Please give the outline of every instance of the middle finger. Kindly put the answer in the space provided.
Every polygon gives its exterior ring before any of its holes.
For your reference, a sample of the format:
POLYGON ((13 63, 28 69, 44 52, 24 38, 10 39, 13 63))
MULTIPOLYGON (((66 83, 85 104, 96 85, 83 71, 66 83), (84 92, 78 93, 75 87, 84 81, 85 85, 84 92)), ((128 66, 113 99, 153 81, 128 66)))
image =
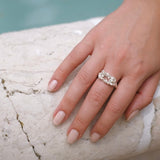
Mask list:
POLYGON ((75 107, 78 102, 82 96, 91 85, 93 83, 97 76, 97 73, 101 70, 104 65, 104 58, 101 57, 103 56, 99 56, 92 54, 92 55, 89 59, 80 70, 74 79, 64 96, 60 103, 56 109, 53 115, 53 123, 56 125, 58 125, 65 121, 69 116, 72 111, 75 107))

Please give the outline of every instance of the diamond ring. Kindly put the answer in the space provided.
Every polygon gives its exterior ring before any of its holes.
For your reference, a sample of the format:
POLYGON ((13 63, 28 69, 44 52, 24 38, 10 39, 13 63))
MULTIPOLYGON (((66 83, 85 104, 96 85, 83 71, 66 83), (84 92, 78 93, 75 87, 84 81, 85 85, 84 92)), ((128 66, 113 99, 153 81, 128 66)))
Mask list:
POLYGON ((103 70, 98 74, 98 78, 104 82, 105 83, 116 88, 117 88, 117 85, 116 78, 112 76, 108 73, 103 70))

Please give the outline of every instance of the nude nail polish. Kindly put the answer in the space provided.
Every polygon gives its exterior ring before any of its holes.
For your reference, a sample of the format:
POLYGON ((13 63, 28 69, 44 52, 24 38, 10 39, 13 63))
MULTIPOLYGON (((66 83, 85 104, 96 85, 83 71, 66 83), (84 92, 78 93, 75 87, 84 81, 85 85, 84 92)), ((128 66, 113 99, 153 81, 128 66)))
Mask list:
POLYGON ((127 121, 129 121, 135 117, 139 112, 139 110, 135 110, 135 111, 131 113, 127 119, 127 121))
POLYGON ((97 133, 93 133, 91 136, 90 140, 93 142, 97 142, 100 138, 100 135, 97 133))
POLYGON ((70 144, 72 144, 78 139, 79 133, 77 130, 73 129, 72 129, 69 134, 67 138, 67 142, 70 144))
POLYGON ((54 80, 50 82, 48 86, 48 91, 50 91, 50 92, 54 90, 58 82, 56 81, 58 80, 54 80))
POLYGON ((53 124, 56 126, 60 125, 64 119, 65 117, 65 112, 63 111, 59 111, 56 115, 53 120, 53 124))

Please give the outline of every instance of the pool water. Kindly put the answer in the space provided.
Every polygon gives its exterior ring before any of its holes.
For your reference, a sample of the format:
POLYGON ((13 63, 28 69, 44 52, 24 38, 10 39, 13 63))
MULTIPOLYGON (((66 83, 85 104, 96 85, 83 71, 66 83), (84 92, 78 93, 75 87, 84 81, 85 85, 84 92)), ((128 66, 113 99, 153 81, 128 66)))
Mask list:
POLYGON ((107 15, 117 8, 121 4, 123 0, 0 0, 0 33, 1 33, 20 30, 44 26, 56 24, 70 22, 74 21, 83 20, 94 17, 107 15))

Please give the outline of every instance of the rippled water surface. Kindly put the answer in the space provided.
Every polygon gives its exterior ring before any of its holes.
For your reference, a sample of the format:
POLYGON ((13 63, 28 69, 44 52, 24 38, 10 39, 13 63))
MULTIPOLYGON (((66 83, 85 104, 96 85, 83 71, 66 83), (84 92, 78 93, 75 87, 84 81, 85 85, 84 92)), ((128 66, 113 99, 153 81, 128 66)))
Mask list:
POLYGON ((122 0, 0 0, 0 33, 31 28, 44 26, 74 21, 87 19, 92 17, 103 16, 107 15, 108 14, 117 8, 122 2, 122 0))

